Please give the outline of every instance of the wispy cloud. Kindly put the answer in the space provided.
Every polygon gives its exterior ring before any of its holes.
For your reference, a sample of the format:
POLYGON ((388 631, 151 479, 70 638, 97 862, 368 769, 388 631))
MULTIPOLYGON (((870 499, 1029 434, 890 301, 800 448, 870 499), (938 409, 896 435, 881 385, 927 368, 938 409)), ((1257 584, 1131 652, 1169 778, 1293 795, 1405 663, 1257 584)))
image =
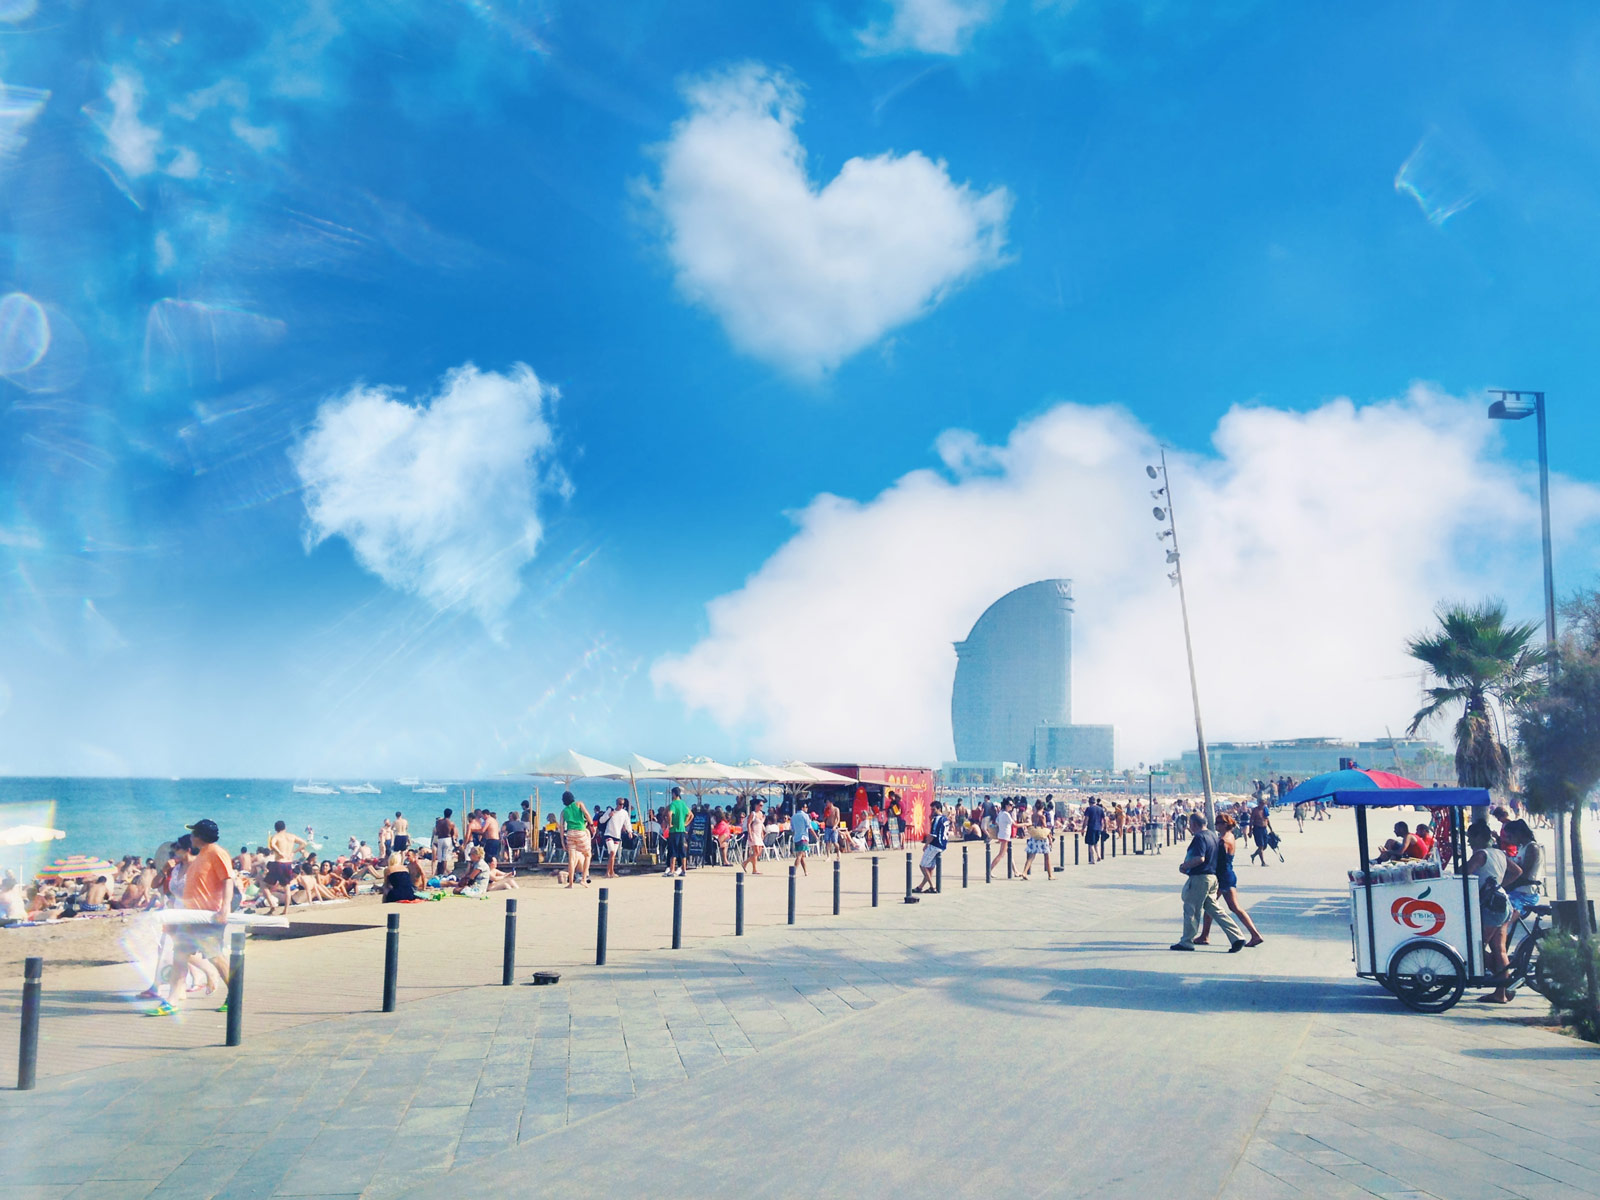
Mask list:
POLYGON ((676 124, 670 141, 659 148, 660 177, 650 194, 665 223, 667 246, 682 292, 719 316, 733 341, 748 352, 810 377, 829 369, 894 329, 922 315, 959 285, 1001 263, 1010 198, 1004 187, 983 191, 953 181, 945 164, 917 152, 850 158, 833 179, 819 187, 808 177, 805 150, 796 132, 802 106, 797 86, 780 73, 750 63, 694 82, 685 89, 691 113, 676 124))
POLYGON ((1003 6, 1005 0, 887 0, 883 6, 889 11, 856 32, 859 43, 866 52, 874 54, 918 53, 949 56, 958 55, 966 49, 976 31, 993 20, 1003 6))
POLYGON ((360 385, 323 403, 308 434, 291 451, 291 462, 304 488, 309 547, 337 536, 348 542, 359 564, 394 588, 420 596, 438 610, 461 608, 474 612, 493 633, 521 588, 520 571, 535 556, 543 531, 538 502, 544 493, 569 491, 568 479, 554 460, 555 435, 551 420, 558 393, 521 363, 506 373, 482 372, 469 363, 446 374, 437 393, 418 404, 405 403, 393 389, 360 385))

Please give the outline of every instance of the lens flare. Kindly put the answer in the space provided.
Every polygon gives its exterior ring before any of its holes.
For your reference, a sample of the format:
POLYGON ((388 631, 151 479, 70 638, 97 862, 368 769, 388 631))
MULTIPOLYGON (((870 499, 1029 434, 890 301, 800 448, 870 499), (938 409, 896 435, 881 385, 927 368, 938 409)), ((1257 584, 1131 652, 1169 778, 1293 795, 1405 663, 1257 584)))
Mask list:
POLYGON ((1426 220, 1438 227, 1473 204, 1481 190, 1469 163, 1462 152, 1435 134, 1431 134, 1420 141, 1398 170, 1393 183, 1397 193, 1412 196, 1426 220))
POLYGON ((0 298, 0 375, 8 376, 30 370, 43 358, 50 345, 50 323, 43 309, 32 297, 20 292, 12 292, 0 298))

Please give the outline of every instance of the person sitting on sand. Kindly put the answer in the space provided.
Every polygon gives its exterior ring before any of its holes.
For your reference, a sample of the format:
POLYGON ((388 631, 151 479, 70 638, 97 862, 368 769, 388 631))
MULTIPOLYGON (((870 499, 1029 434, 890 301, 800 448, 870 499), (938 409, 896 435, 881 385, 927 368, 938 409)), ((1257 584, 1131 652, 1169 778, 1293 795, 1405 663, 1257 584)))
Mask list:
POLYGON ((119 910, 133 910, 145 907, 149 901, 149 891, 143 881, 142 872, 126 883, 120 895, 112 903, 112 908, 119 910))
POLYGON ((108 877, 100 876, 85 884, 77 908, 81 911, 106 911, 110 906, 111 899, 108 877))
POLYGON ((39 921, 52 920, 60 915, 61 910, 55 890, 47 885, 36 885, 27 907, 26 919, 39 921))
POLYGON ((382 903, 394 903, 414 901, 418 899, 414 878, 407 868, 401 855, 392 853, 388 859, 382 894, 382 903))
POLYGON ((300 865, 297 882, 307 902, 327 901, 336 898, 328 890, 319 877, 317 863, 313 860, 307 859, 300 865))
POLYGON ((474 846, 470 853, 467 866, 460 874, 455 889, 456 894, 483 895, 490 891, 517 887, 514 875, 497 869, 486 857, 482 846, 474 846))
POLYGON ((24 920, 27 916, 27 902, 18 880, 11 872, 7 871, 0 878, 0 922, 11 922, 24 920))

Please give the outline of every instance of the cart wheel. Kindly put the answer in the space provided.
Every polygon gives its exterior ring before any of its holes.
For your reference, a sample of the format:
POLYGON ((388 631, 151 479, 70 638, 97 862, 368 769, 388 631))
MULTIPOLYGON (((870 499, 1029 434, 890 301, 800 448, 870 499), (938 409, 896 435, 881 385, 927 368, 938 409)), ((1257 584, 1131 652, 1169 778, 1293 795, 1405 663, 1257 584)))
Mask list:
POLYGON ((1416 941, 1403 946, 1391 960, 1388 982, 1389 989, 1407 1006, 1418 1012, 1438 1013, 1448 1010, 1460 1000, 1466 985, 1466 971, 1460 957, 1446 945, 1432 941, 1416 941))

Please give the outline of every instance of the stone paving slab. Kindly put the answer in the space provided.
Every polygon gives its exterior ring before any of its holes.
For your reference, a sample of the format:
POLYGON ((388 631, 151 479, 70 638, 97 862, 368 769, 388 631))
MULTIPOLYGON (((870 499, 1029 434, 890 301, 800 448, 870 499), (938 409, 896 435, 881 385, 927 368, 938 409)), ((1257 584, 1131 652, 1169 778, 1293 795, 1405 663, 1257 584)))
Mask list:
MULTIPOLYGON (((1298 844, 1296 870, 1247 873, 1247 894, 1270 942, 1243 955, 1165 953, 1177 912, 1173 858, 1125 859, 1057 881, 958 888, 918 905, 857 906, 832 919, 822 888, 801 926, 763 921, 743 940, 719 935, 708 918, 682 952, 624 941, 604 970, 581 965, 581 937, 564 947, 547 926, 541 944, 571 959, 557 988, 449 985, 496 943, 497 919, 466 930, 421 927, 414 953, 426 988, 395 1012, 316 1017, 321 997, 249 1036, 243 1051, 201 1046, 56 1076, 33 1094, 0 1093, 0 1200, 8 1195, 393 1196, 542 1188, 633 1189, 644 1195, 836 1193, 870 1178, 877 1193, 989 1194, 1014 1187, 1035 1195, 1414 1196, 1485 1197, 1595 1194, 1600 1105, 1593 1049, 1464 1005, 1442 1018, 1407 1014, 1376 987, 1350 979, 1344 908, 1328 902, 1342 871, 1347 837, 1316 830, 1298 844), (620 1114, 630 1152, 590 1162, 583 1151, 620 1114), (752 1144, 757 1156, 707 1155, 695 1147, 752 1144), (193 1103, 193 1080, 205 1080, 205 1104, 193 1103)), ((663 891, 641 881, 631 919, 642 929, 663 891)), ((781 913, 781 883, 760 911, 781 913)), ((1541 1011, 1521 999, 1509 1016, 1541 1011)))

